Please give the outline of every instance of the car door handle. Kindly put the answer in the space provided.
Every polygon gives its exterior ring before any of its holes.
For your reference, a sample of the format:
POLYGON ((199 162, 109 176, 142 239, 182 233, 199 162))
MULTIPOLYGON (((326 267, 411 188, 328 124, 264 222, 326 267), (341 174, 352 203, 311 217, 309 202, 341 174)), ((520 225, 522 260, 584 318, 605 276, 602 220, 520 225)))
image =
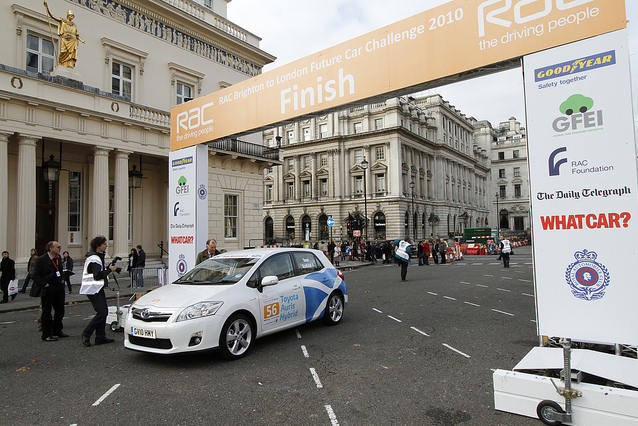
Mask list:
POLYGON ((296 286, 293 286, 293 290, 300 290, 301 288, 302 287, 298 285, 294 285, 296 286))

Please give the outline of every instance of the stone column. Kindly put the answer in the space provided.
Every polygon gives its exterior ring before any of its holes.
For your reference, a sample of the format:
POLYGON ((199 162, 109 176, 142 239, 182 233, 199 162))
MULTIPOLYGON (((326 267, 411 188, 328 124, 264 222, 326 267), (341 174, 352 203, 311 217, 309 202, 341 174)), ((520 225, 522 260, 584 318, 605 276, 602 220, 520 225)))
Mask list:
POLYGON ((110 149, 98 146, 94 148, 93 167, 93 186, 90 201, 91 220, 90 233, 88 237, 89 241, 97 235, 104 235, 108 240, 109 224, 109 174, 108 158, 110 149))
POLYGON ((21 135, 19 141, 19 145, 17 179, 17 202, 16 233, 16 250, 15 257, 16 263, 27 263, 30 255, 30 249, 34 247, 36 238, 36 153, 37 139, 34 137, 21 135))
MULTIPOLYGON (((0 200, 5 200, 5 203, 8 201, 8 141, 10 134, 4 133, 0 133, 0 200)), ((7 247, 7 240, 8 210, 5 204, 5 208, 0 208, 0 249, 4 251, 7 247)), ((16 258, 16 253, 11 253, 12 257, 16 258)))
POLYGON ((114 209, 113 250, 114 256, 119 256, 125 259, 128 255, 128 227, 129 205, 128 165, 128 159, 132 151, 117 150, 115 154, 114 198, 114 209))

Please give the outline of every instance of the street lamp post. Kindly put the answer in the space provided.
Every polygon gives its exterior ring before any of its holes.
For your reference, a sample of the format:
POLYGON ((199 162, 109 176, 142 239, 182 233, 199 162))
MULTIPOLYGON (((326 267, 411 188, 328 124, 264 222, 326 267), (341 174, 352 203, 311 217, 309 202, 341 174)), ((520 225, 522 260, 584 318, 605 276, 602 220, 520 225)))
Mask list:
POLYGON ((498 192, 495 194, 496 198, 496 208, 497 206, 496 214, 497 234, 497 240, 500 236, 500 219, 499 214, 500 216, 499 209, 499 203, 498 205, 499 196, 498 192))
POLYGON ((411 196, 412 212, 413 232, 413 236, 416 241, 416 216, 414 208, 414 200, 415 196, 414 194, 415 182, 411 181, 409 185, 411 190, 411 196))
POLYGON ((364 157, 363 161, 361 162, 361 166, 363 170, 363 178, 364 200, 364 211, 365 219, 364 217, 365 222, 364 229, 364 241, 367 241, 368 218, 367 213, 367 194, 366 175, 369 163, 364 157))

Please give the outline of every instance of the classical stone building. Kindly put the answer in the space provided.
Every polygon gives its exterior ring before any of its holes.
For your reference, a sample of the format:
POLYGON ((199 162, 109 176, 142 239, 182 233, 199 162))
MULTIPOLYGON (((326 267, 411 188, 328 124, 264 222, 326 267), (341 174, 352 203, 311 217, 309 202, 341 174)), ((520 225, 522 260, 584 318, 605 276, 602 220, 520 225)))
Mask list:
MULTIPOLYGON (((167 243, 168 187, 168 156, 170 148, 170 108, 190 98, 206 94, 260 73, 263 65, 275 59, 259 48, 260 38, 226 20, 227 0, 178 1, 148 0, 50 0, 49 7, 54 17, 67 18, 67 10, 72 9, 80 36, 86 43, 79 43, 76 68, 56 66, 60 44, 56 21, 48 16, 41 0, 25 0, 0 4, 0 31, 4 41, 0 46, 0 201, 0 249, 9 251, 23 269, 32 246, 42 252, 45 242, 55 239, 77 259, 83 259, 91 237, 103 233, 110 240, 109 255, 126 256, 132 246, 142 243, 150 257, 159 255, 159 242, 167 243), (59 177, 45 178, 44 170, 59 171, 59 177)), ((261 145, 261 134, 241 146, 220 144, 209 147, 209 234, 218 240, 219 248, 241 248, 263 233, 254 206, 262 207, 262 169, 276 163, 276 156, 251 147, 251 142, 261 145), (224 220, 228 213, 238 223, 233 232, 224 233, 224 220), (232 200, 233 206, 224 205, 226 199, 232 200)))
POLYGON ((475 124, 475 139, 483 144, 489 143, 491 155, 491 172, 490 189, 488 197, 490 201, 490 212, 489 221, 493 229, 499 229, 509 235, 529 233, 531 224, 529 184, 529 178, 527 162, 527 146, 525 129, 520 124, 514 116, 507 121, 502 121, 495 130, 488 121, 480 121, 475 124), (498 225, 496 221, 498 217, 498 225))
POLYGON ((478 146, 473 139, 475 120, 467 117, 439 95, 417 98, 392 98, 385 101, 348 109, 283 126, 264 133, 265 144, 281 148, 283 165, 267 169, 264 174, 264 239, 286 243, 299 243, 306 240, 326 241, 330 238, 349 240, 358 233, 370 240, 381 240, 408 236, 412 238, 448 237, 462 232, 465 227, 483 226, 489 215, 489 147, 478 146), (330 217, 336 223, 328 227, 330 217))

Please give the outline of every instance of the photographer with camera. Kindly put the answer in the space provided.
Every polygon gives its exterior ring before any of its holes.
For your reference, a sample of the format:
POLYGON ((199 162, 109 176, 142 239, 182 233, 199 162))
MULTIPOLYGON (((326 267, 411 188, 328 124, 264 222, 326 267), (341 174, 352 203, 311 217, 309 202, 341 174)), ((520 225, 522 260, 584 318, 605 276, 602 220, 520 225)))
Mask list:
POLYGON ((108 246, 107 240, 104 236, 98 235, 90 241, 90 250, 86 255, 86 259, 83 270, 82 283, 79 293, 86 294, 92 304, 96 314, 92 319, 84 330, 81 337, 83 345, 88 347, 92 345, 90 339, 94 331, 96 335, 95 340, 95 345, 110 343, 114 342, 114 339, 105 337, 106 320, 108 313, 108 308, 104 289, 108 286, 108 275, 113 272, 119 272, 122 270, 116 266, 116 262, 122 258, 116 256, 108 266, 105 265, 105 253, 108 246))

